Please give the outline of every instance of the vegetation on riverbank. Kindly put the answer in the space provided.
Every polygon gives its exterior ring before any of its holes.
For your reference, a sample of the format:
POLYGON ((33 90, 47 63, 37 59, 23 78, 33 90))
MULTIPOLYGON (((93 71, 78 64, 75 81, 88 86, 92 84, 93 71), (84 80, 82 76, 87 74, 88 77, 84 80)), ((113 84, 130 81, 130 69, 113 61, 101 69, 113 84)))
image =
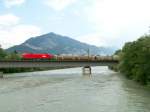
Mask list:
POLYGON ((122 50, 117 51, 116 54, 119 55, 120 59, 120 62, 118 66, 111 67, 112 69, 116 68, 121 72, 128 78, 136 81, 140 83, 140 84, 147 85, 150 83, 150 35, 145 35, 141 37, 138 40, 131 42, 126 43, 122 49, 122 50))

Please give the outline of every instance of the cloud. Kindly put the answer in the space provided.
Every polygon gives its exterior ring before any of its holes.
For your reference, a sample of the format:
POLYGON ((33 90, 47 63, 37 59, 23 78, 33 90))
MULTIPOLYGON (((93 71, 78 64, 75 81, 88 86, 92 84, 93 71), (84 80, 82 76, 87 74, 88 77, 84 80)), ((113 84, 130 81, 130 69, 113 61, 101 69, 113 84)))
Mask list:
POLYGON ((19 44, 23 42, 27 39, 31 37, 36 36, 41 34, 41 29, 38 27, 33 25, 23 24, 20 23, 20 18, 12 14, 8 14, 4 15, 1 15, 0 18, 0 26, 1 24, 0 31, 0 44, 1 44, 3 48, 7 48, 11 46, 19 44))
POLYGON ((81 36, 75 38, 80 41, 91 45, 102 46, 106 46, 106 40, 105 42, 104 37, 97 33, 93 33, 85 35, 81 36))
POLYGON ((6 27, 17 24, 20 20, 20 18, 12 14, 7 14, 5 15, 0 15, 0 27, 1 27, 8 26, 6 27))
POLYGON ((78 0, 45 0, 45 4, 51 8, 57 11, 60 11, 64 9, 68 6, 71 5, 77 1, 78 0))
POLYGON ((79 36, 74 39, 76 39, 80 41, 91 45, 95 45, 99 47, 103 46, 107 47, 114 46, 112 43, 113 40, 115 40, 115 38, 110 38, 106 36, 96 32, 92 32, 94 33, 91 33, 84 35, 79 36))
POLYGON ((20 5, 24 3, 26 1, 24 0, 4 0, 5 6, 9 8, 16 5, 20 5))
POLYGON ((86 4, 86 7, 84 7, 85 12, 85 16, 88 20, 91 25, 98 34, 104 36, 103 40, 108 40, 104 38, 108 38, 114 42, 115 44, 116 40, 120 40, 120 43, 124 43, 123 42, 132 40, 136 39, 148 31, 148 27, 150 24, 150 16, 149 12, 150 8, 149 6, 150 2, 149 0, 92 0, 94 1, 89 3, 91 4, 86 4))

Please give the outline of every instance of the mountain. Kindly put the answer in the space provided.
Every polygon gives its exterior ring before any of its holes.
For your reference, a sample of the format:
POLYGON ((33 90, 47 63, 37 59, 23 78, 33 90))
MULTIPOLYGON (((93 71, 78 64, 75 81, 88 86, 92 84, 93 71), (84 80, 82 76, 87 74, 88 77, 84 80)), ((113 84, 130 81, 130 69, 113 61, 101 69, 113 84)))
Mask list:
POLYGON ((39 53, 44 53, 61 54, 81 54, 79 55, 87 54, 89 48, 90 54, 96 54, 94 55, 103 54, 112 54, 114 50, 112 48, 98 47, 84 43, 81 42, 73 39, 66 36, 62 36, 54 33, 47 33, 49 34, 40 35, 42 36, 33 37, 27 40, 23 43, 19 45, 14 46, 7 49, 5 50, 9 52, 14 52, 15 50, 22 53, 26 52, 39 53))

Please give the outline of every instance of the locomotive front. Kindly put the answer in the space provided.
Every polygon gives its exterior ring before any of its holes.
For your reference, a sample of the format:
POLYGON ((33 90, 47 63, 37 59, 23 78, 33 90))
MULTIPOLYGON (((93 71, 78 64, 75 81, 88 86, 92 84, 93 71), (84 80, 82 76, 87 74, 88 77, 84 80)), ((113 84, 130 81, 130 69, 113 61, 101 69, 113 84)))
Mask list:
POLYGON ((54 55, 45 53, 23 53, 22 55, 22 59, 27 60, 40 60, 45 59, 46 60, 50 60, 54 58, 54 55))

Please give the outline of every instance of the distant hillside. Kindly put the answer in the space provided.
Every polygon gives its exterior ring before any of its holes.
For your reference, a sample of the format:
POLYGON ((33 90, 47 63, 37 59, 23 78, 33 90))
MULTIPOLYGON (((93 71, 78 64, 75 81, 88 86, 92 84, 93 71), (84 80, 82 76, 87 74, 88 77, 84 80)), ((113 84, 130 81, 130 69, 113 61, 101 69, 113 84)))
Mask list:
POLYGON ((66 36, 62 36, 54 33, 49 33, 47 34, 31 38, 27 40, 23 43, 19 45, 14 46, 10 48, 6 49, 6 51, 11 52, 15 51, 15 50, 22 53, 26 52, 39 53, 44 53, 61 54, 87 54, 87 50, 90 49, 90 54, 112 54, 114 50, 109 48, 102 47, 98 47, 91 45, 83 43, 79 41, 73 39, 66 36))

